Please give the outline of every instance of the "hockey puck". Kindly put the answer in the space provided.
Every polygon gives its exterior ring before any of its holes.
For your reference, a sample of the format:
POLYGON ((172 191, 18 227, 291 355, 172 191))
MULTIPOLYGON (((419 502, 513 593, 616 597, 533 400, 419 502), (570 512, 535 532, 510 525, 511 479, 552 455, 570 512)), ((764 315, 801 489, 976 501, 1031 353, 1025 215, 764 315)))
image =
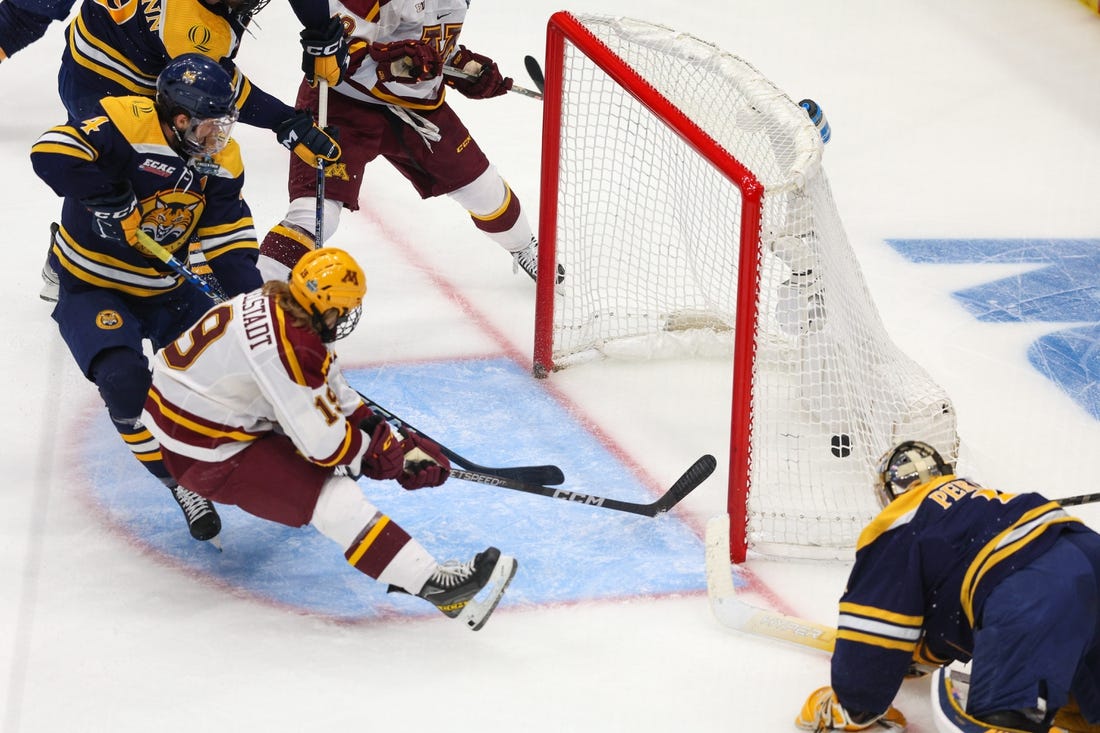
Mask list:
POLYGON ((849 434, 838 434, 831 437, 831 451, 834 456, 840 458, 845 458, 850 456, 852 451, 852 443, 849 434))

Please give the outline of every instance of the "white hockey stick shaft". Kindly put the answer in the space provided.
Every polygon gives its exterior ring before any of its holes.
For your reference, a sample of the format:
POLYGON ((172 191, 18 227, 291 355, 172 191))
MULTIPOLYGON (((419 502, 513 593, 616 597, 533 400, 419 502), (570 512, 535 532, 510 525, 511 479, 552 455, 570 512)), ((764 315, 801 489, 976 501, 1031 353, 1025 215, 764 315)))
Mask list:
POLYGON ((712 612, 722 624, 741 632, 765 637, 831 653, 834 648, 837 632, 836 628, 811 621, 752 606, 739 598, 732 578, 729 556, 729 518, 725 515, 709 519, 706 532, 706 569, 708 592, 712 612))

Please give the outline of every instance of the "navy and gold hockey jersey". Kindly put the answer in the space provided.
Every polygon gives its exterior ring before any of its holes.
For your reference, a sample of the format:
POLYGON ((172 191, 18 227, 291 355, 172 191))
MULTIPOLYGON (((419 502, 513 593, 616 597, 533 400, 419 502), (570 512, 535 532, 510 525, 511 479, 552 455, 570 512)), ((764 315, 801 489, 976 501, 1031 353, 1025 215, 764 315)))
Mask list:
POLYGON ((67 33, 68 43, 63 55, 59 78, 59 93, 71 117, 78 119, 86 117, 90 106, 103 96, 139 95, 151 97, 155 96, 157 76, 170 60, 186 53, 199 53, 221 64, 232 77, 241 123, 271 129, 293 116, 294 109, 251 84, 233 62, 246 27, 222 2, 208 4, 200 0, 84 0, 67 33))
POLYGON ((859 536, 855 563, 840 603, 837 641, 832 663, 832 685, 842 703, 847 709, 874 712, 884 710, 891 704, 914 658, 936 666, 951 660, 968 661, 973 648, 973 629, 989 593, 1001 579, 1046 552, 1062 533, 1090 531, 1077 519, 1070 516, 1056 503, 1034 493, 1012 495, 988 489, 961 478, 950 476, 935 479, 900 496, 870 523, 859 536))
POLYGON ((86 285, 113 289, 144 298, 177 288, 181 279, 148 252, 98 237, 93 227, 94 217, 79 200, 108 194, 129 182, 142 209, 141 229, 167 249, 184 259, 191 241, 197 239, 208 262, 224 288, 231 293, 247 291, 261 284, 254 263, 259 250, 250 210, 242 197, 243 166, 238 145, 233 139, 213 160, 210 172, 198 173, 169 145, 151 99, 132 97, 107 97, 100 101, 100 114, 77 123, 51 128, 36 141, 30 154, 34 171, 64 200, 60 229, 54 238, 53 251, 60 265, 59 274, 67 287, 86 285))

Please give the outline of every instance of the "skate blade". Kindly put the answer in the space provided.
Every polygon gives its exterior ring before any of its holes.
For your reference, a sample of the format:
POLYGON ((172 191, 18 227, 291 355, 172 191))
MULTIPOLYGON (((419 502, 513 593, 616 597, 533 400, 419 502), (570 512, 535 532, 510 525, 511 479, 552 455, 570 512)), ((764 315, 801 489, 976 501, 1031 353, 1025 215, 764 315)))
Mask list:
POLYGON ((210 545, 217 549, 218 552, 223 552, 223 547, 222 542, 219 534, 209 539, 204 541, 205 542, 210 545))
POLYGON ((476 631, 482 628, 501 600, 504 592, 510 583, 516 572, 518 564, 514 557, 501 555, 488 582, 483 590, 484 596, 479 602, 476 597, 468 602, 457 618, 472 630, 476 631))

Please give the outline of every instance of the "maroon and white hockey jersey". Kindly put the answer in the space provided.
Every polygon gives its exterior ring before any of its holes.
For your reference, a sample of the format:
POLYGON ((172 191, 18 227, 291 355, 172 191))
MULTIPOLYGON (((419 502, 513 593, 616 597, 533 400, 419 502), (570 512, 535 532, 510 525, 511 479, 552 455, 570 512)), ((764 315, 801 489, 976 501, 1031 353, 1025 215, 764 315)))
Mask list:
POLYGON ((435 109, 442 103, 444 95, 443 77, 439 77, 410 84, 378 81, 377 64, 368 54, 366 48, 370 43, 386 43, 403 40, 422 40, 434 43, 442 59, 447 60, 455 53, 468 6, 467 0, 328 0, 331 13, 341 18, 349 41, 350 61, 348 77, 334 90, 357 100, 421 110, 435 109))
POLYGON ((322 466, 359 465, 367 441, 357 425, 371 413, 357 392, 350 387, 336 364, 335 355, 312 329, 295 326, 274 300, 256 289, 213 307, 191 329, 156 354, 152 361, 153 381, 141 420, 166 448, 178 454, 206 462, 220 462, 242 451, 249 443, 276 429, 286 435, 305 458, 322 466))

